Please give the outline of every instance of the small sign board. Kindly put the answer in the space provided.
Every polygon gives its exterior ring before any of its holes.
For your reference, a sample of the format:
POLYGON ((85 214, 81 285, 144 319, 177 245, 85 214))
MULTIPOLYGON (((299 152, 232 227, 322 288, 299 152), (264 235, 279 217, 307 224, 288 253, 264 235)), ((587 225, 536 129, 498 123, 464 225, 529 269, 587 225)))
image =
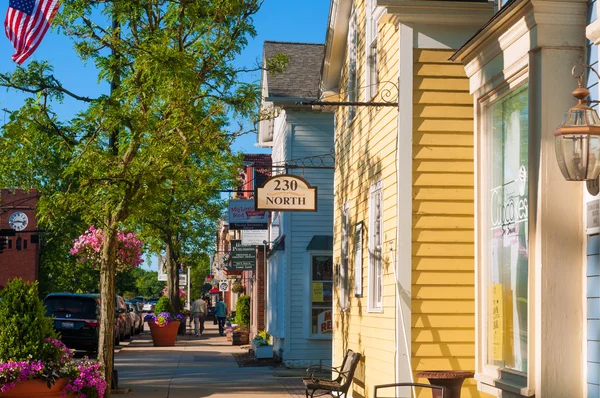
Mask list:
POLYGON ((292 211, 317 212, 317 187, 313 187, 304 179, 294 175, 282 174, 270 178, 265 182, 264 186, 256 189, 255 202, 257 210, 286 211, 292 211))
POLYGON ((231 265, 233 270, 254 270, 256 263, 256 246, 238 246, 232 251, 231 255, 232 261, 231 265))
POLYGON ((225 292, 229 290, 229 281, 227 280, 220 280, 219 283, 219 291, 224 292, 225 292))
POLYGON ((264 230, 268 229, 268 212, 261 210, 255 210, 254 204, 254 200, 250 199, 251 200, 230 200, 228 208, 229 222, 229 230, 264 230))
POLYGON ((243 230, 242 235, 241 244, 245 246, 251 246, 264 245, 266 240, 268 243, 268 230, 243 230))

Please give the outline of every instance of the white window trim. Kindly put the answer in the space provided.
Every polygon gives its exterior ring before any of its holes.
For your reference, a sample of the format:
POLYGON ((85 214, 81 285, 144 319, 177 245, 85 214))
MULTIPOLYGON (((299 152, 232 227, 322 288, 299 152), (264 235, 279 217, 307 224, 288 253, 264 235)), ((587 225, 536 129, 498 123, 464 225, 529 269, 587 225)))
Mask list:
MULTIPOLYGON (((358 73, 358 32, 357 13, 355 5, 353 3, 350 17, 347 41, 347 63, 348 67, 347 71, 346 96, 347 101, 358 101, 358 95, 359 84, 358 73), (351 81, 350 76, 350 65, 352 61, 354 64, 354 89, 350 90, 350 85, 351 81), (355 36, 356 38, 356 45, 351 45, 355 36), (352 97, 351 95, 351 91, 353 91, 352 97)), ((356 107, 349 106, 347 109, 347 125, 351 125, 356 118, 357 111, 356 107)))
MULTIPOLYGON (((500 391, 493 387, 500 378, 501 367, 488 364, 487 358, 488 352, 488 340, 489 332, 487 320, 489 316, 486 287, 489 274, 488 264, 489 252, 487 245, 489 235, 486 228, 487 223, 481 216, 489 213, 485 190, 487 177, 489 170, 489 163, 486 155, 489 142, 487 110, 491 104, 512 93, 528 81, 528 65, 524 64, 517 73, 502 82, 498 82, 485 96, 478 98, 477 115, 477 126, 479 132, 476 136, 475 151, 475 193, 475 273, 476 277, 475 300, 476 340, 476 371, 475 378, 478 382, 478 390, 492 394, 500 391)), ((521 394, 529 397, 534 390, 535 382, 535 333, 533 333, 534 305, 534 300, 530 299, 528 310, 528 365, 526 377, 527 381, 527 386, 521 389, 521 394)), ((529 272, 528 289, 531 293, 534 286, 533 274, 529 272)), ((531 199, 529 211, 530 217, 535 211, 535 203, 531 199)), ((530 243, 535 235, 531 233, 534 226, 530 220, 529 225, 530 231, 529 235, 530 243)), ((530 270, 532 265, 532 253, 530 247, 530 270)))
POLYGON ((363 297, 363 285, 362 287, 363 279, 363 230, 364 230, 362 222, 357 222, 355 226, 355 232, 353 236, 354 242, 353 258, 354 266, 354 296, 358 298, 363 297))
POLYGON ((349 310, 350 300, 349 301, 350 293, 349 275, 350 259, 350 239, 351 235, 350 232, 351 228, 350 221, 350 206, 347 201, 342 207, 341 214, 342 219, 341 226, 341 245, 339 279, 340 305, 340 311, 345 312, 349 310))
POLYGON ((376 70, 372 71, 373 66, 370 62, 373 46, 375 49, 375 57, 378 57, 378 22, 384 13, 386 8, 375 5, 377 0, 367 0, 366 4, 365 39, 365 78, 366 84, 365 93, 366 101, 370 101, 377 95, 379 86, 378 67, 378 58, 374 64, 376 70), (372 78, 374 73, 375 78, 373 82, 372 78))
MULTIPOLYGON (((374 274, 375 269, 374 268, 373 259, 371 254, 373 247, 372 231, 374 231, 374 221, 372 215, 373 206, 372 199, 374 193, 380 191, 381 191, 381 207, 380 207, 382 215, 380 222, 381 226, 380 230, 382 235, 381 237, 383 246, 383 187, 382 180, 376 183, 371 185, 369 197, 369 221, 368 244, 368 252, 369 250, 368 259, 368 312, 383 312, 383 286, 384 288, 383 264, 382 265, 382 274, 380 287, 382 294, 382 299, 380 303, 374 303, 374 291, 375 287, 374 274)), ((382 249, 382 256, 383 254, 383 247, 382 249)), ((380 260, 383 263, 383 259, 380 260)))
MULTIPOLYGON (((329 251, 316 250, 307 252, 308 270, 308 280, 306 298, 307 296, 307 310, 305 315, 307 320, 306 324, 306 338, 313 340, 332 340, 335 329, 335 322, 333 325, 334 329, 332 333, 328 335, 312 334, 312 258, 315 256, 330 256, 332 259, 332 282, 335 286, 335 278, 333 274, 335 267, 333 263, 333 253, 329 251)), ((334 304, 332 301, 332 317, 334 304)))

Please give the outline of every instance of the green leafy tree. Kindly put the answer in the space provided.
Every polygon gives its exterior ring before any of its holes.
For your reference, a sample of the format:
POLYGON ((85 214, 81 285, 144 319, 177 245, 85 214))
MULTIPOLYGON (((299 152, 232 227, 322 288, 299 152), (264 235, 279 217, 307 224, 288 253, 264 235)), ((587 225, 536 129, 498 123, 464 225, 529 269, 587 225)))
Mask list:
POLYGON ((34 360, 49 361, 54 359, 56 353, 51 344, 45 342, 45 338, 57 338, 53 326, 53 320, 45 317, 45 307, 38 295, 38 283, 25 282, 20 279, 15 279, 8 282, 7 287, 0 292, 0 319, 2 319, 2 326, 0 330, 0 363, 8 362, 9 360, 18 361, 34 360))
POLYGON ((248 71, 235 69, 231 63, 254 33, 252 18, 259 8, 261 0, 146 1, 128 0, 105 2, 90 0, 64 0, 54 26, 71 38, 82 61, 96 66, 99 82, 112 85, 110 94, 95 98, 66 87, 54 76, 52 65, 47 62, 30 62, 26 68, 17 67, 12 73, 0 74, 0 85, 32 94, 20 109, 12 112, 0 138, 0 173, 3 185, 11 187, 31 186, 44 189, 38 207, 40 218, 50 223, 60 214, 75 213, 86 226, 93 224, 104 230, 102 257, 100 268, 100 289, 103 301, 100 331, 99 350, 109 385, 112 377, 113 325, 115 282, 116 234, 134 215, 146 211, 144 205, 151 202, 150 198, 164 198, 164 191, 186 179, 191 170, 209 163, 206 158, 217 152, 227 154, 232 141, 245 130, 228 125, 229 116, 239 119, 253 117, 259 97, 257 85, 240 83, 240 74, 248 71), (53 111, 52 105, 63 100, 67 96, 82 102, 82 110, 73 118, 65 120, 53 111))

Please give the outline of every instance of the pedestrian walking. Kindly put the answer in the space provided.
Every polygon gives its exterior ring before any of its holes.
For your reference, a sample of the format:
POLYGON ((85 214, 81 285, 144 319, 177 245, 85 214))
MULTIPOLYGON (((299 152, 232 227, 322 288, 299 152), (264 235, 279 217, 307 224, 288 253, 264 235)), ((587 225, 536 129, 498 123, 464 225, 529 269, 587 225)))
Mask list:
POLYGON ((219 330, 219 333, 222 337, 224 334, 225 324, 227 313, 227 308, 225 303, 223 302, 221 297, 220 296, 217 300, 215 316, 217 317, 219 330))
POLYGON ((203 299, 201 294, 192 306, 192 313, 194 321, 194 326, 195 336, 197 337, 203 333, 204 328, 204 324, 207 313, 207 306, 205 301, 203 299))

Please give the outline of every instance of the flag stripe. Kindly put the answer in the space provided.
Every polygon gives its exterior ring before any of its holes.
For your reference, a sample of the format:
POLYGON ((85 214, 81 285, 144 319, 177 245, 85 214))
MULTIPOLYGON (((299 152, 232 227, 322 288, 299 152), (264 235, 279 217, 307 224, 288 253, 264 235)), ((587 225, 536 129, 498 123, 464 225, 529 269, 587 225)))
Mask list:
POLYGON ((21 4, 16 3, 16 7, 22 8, 23 1, 27 4, 27 1, 34 2, 27 5, 32 8, 24 10, 31 11, 31 15, 9 5, 4 26, 6 35, 15 49, 15 53, 11 58, 19 64, 23 63, 38 47, 50 26, 51 22, 57 11, 59 6, 59 0, 24 0, 20 0, 21 4))

